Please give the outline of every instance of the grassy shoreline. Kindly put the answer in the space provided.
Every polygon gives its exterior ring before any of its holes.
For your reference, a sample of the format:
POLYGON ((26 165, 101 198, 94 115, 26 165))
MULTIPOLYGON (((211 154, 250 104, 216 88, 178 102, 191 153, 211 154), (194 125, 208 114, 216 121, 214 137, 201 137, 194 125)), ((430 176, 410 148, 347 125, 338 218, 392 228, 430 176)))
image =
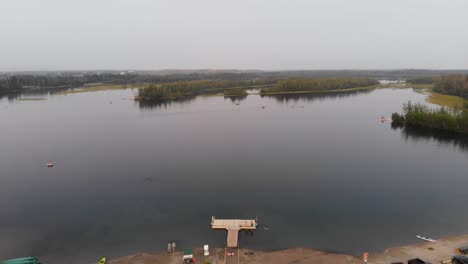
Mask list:
POLYGON ((442 94, 434 91, 434 84, 408 84, 406 88, 413 88, 417 92, 427 95, 425 100, 430 103, 445 107, 463 109, 465 105, 468 101, 462 97, 459 96, 442 94))
POLYGON ((429 95, 426 99, 427 102, 438 105, 453 108, 464 108, 465 103, 468 103, 468 101, 463 98, 458 96, 448 95, 441 94, 430 90, 429 95))
POLYGON ((139 84, 129 85, 123 84, 125 85, 119 84, 107 84, 109 85, 103 84, 91 84, 80 87, 67 91, 63 91, 55 93, 55 94, 60 95, 72 94, 81 93, 91 92, 104 91, 119 90, 123 90, 133 88, 139 88, 143 86, 145 84, 139 84))

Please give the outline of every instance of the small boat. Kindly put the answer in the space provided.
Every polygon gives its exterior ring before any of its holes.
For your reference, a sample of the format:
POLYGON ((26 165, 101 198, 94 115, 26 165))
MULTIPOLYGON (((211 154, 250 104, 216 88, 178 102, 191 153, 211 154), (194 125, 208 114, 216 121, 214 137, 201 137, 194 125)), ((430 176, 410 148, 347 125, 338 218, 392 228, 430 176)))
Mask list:
POLYGON ((106 264, 106 259, 104 256, 99 262, 99 264, 106 264))
POLYGON ((391 118, 387 118, 383 116, 381 116, 380 120, 382 123, 386 122, 390 122, 393 120, 391 118))
POLYGON ((436 240, 429 238, 417 235, 416 237, 422 240, 430 242, 434 242, 432 243, 436 242, 436 240))
POLYGON ((50 168, 54 166, 54 163, 52 162, 48 162, 47 164, 48 165, 46 166, 50 168))

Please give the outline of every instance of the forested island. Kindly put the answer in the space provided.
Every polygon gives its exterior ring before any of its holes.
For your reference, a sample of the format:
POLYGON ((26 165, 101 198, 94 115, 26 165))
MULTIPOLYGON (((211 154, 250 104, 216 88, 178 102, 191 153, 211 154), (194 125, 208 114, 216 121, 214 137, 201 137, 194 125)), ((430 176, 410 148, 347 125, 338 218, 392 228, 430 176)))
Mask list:
POLYGON ((295 93, 343 91, 348 91, 352 89, 366 89, 375 88, 379 83, 375 80, 367 78, 311 78, 307 79, 303 78, 301 79, 269 80, 253 81, 194 81, 178 82, 155 85, 151 85, 139 89, 139 94, 138 99, 144 101, 165 101, 183 99, 195 96, 201 94, 213 94, 222 92, 226 96, 243 96, 247 95, 246 89, 253 88, 268 87, 260 89, 260 94, 265 95, 269 95, 291 93, 295 93))
POLYGON ((165 101, 185 99, 193 97, 202 94, 212 94, 223 93, 227 96, 242 96, 246 95, 245 89, 268 85, 274 81, 226 81, 202 80, 200 81, 189 81, 168 83, 156 85, 157 84, 152 84, 146 87, 139 88, 138 100, 160 102, 165 101))
POLYGON ((468 135, 468 112, 464 110, 448 109, 443 107, 438 109, 431 109, 424 105, 420 104, 414 104, 410 102, 403 105, 403 114, 395 113, 392 114, 392 126, 415 126, 444 131, 458 133, 468 135))
POLYGON ((354 89, 367 89, 374 88, 379 84, 378 80, 367 78, 301 78, 299 79, 291 79, 279 80, 273 87, 269 88, 261 89, 260 93, 264 95, 269 94, 301 93, 314 92, 325 92, 342 91, 354 89))

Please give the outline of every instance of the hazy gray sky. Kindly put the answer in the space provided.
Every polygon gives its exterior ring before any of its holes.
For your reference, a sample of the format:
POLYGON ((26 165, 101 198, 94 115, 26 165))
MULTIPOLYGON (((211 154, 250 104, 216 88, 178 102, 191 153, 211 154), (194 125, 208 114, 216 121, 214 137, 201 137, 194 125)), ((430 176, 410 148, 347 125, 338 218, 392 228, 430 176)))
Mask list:
POLYGON ((12 0, 0 0, 0 70, 108 69, 221 68, 256 69, 345 69, 368 68, 430 68, 441 69, 468 68, 468 0, 229 0, 12 0))

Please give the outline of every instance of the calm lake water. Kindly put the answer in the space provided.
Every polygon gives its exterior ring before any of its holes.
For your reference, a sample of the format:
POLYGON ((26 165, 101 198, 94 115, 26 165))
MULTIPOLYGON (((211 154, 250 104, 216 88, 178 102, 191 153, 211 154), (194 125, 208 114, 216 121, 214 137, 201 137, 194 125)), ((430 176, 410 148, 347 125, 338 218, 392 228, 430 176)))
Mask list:
POLYGON ((401 110, 402 102, 424 102, 426 96, 409 89, 384 89, 370 92, 320 96, 272 97, 249 96, 236 105, 232 100, 221 97, 199 97, 193 100, 160 106, 142 106, 131 100, 132 91, 128 90, 62 95, 46 95, 46 100, 34 101, 0 98, 0 257, 4 259, 32 255, 39 256, 44 263, 94 263, 104 256, 114 258, 138 252, 163 252, 169 240, 177 241, 179 249, 202 246, 207 243, 212 247, 223 247, 226 242, 225 232, 210 230, 211 215, 221 218, 258 217, 261 224, 253 236, 241 234, 240 246, 269 250, 291 247, 307 247, 354 254, 417 242, 416 235, 437 237, 468 232, 468 211, 464 210, 468 195, 468 145, 466 139, 456 138, 391 128, 390 123, 380 123, 380 116, 401 110), (51 159, 57 166, 49 169, 44 165, 51 159), (271 228, 264 231, 262 224, 271 228))

